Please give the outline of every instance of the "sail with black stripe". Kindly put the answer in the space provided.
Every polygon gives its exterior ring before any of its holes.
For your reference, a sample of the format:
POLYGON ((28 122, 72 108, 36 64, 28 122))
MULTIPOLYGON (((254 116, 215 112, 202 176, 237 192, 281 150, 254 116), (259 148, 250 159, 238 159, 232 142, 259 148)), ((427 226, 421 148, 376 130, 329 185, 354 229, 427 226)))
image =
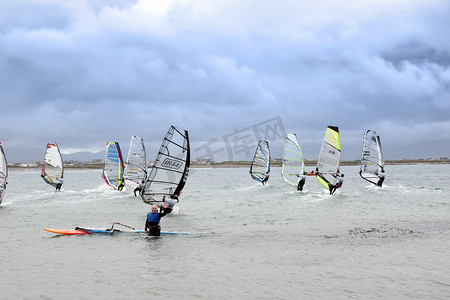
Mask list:
POLYGON ((8 169, 6 157, 2 146, 0 142, 0 204, 2 202, 6 187, 8 174, 8 169))
POLYGON ((295 187, 297 187, 299 180, 299 175, 305 173, 305 167, 304 160, 301 148, 297 138, 295 134, 288 134, 285 138, 285 144, 283 156, 282 167, 281 172, 284 182, 295 187))
POLYGON ((120 147, 118 142, 109 142, 106 144, 105 161, 102 176, 106 183, 113 188, 121 191, 125 184, 124 179, 124 165, 123 158, 120 147))
POLYGON ((361 161, 360 168, 360 176, 364 179, 376 185, 380 178, 379 174, 383 171, 384 173, 384 161, 382 153, 382 149, 380 139, 376 132, 372 130, 366 130, 363 137, 363 141, 361 161))
POLYGON ((46 183, 56 188, 58 185, 62 185, 63 181, 64 171, 64 167, 62 157, 58 146, 56 142, 54 143, 48 143, 47 146, 43 165, 42 166, 41 176, 46 183))
POLYGON ((323 140, 317 163, 316 174, 316 179, 325 189, 330 190, 336 183, 336 177, 339 172, 340 162, 341 148, 339 131, 338 127, 334 126, 328 126, 326 129, 323 140))
POLYGON ((249 171, 253 179, 263 183, 267 181, 269 177, 270 169, 270 152, 269 145, 268 141, 259 140, 251 166, 249 171))
POLYGON ((161 206, 164 198, 175 198, 178 200, 185 185, 188 175, 190 163, 190 148, 188 131, 172 126, 171 125, 162 142, 152 168, 149 173, 143 189, 141 192, 141 197, 146 204, 161 206))

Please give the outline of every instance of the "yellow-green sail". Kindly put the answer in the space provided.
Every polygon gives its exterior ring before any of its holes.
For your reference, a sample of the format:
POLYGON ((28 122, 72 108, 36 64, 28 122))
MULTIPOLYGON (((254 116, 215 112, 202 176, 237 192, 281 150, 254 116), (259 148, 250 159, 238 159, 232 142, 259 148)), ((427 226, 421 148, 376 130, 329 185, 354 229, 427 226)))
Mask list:
POLYGON ((328 190, 330 190, 331 186, 335 184, 336 180, 336 175, 339 171, 340 163, 341 146, 340 141, 339 131, 338 127, 334 126, 328 126, 325 132, 323 141, 317 164, 316 173, 317 173, 316 178, 318 182, 328 190))

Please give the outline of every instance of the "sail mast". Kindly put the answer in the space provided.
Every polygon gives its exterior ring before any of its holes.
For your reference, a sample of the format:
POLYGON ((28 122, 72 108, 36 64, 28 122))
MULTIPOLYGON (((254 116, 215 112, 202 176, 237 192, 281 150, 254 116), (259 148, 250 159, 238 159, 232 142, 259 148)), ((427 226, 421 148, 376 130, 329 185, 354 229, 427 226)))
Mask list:
POLYGON ((384 163, 380 139, 376 132, 372 130, 366 130, 363 137, 363 142, 361 158, 360 171, 360 175, 364 180, 368 181, 373 184, 377 184, 377 183, 380 178, 379 174, 381 170, 384 170, 384 163))
POLYGON ((8 169, 6 157, 2 146, 0 141, 0 204, 2 202, 6 187, 8 174, 8 169))
POLYGON ((124 166, 123 157, 121 152, 120 147, 118 142, 109 142, 106 144, 105 161, 104 168, 102 176, 106 183, 110 186, 120 191, 123 187, 125 185, 123 175, 124 170, 124 166))
POLYGON ((317 164, 316 173, 316 179, 322 186, 328 190, 336 183, 336 177, 339 171, 340 163, 340 158, 341 150, 339 130, 337 126, 328 126, 326 129, 317 164))
POLYGON ((44 161, 42 168, 41 176, 46 183, 56 188, 57 186, 63 184, 64 168, 62 157, 58 146, 56 142, 54 143, 48 143, 47 146, 44 161))
POLYGON ((124 175, 125 180, 131 181, 138 184, 145 180, 147 175, 147 164, 145 147, 143 139, 134 135, 131 139, 128 154, 125 168, 124 175))
POLYGON ((155 204, 160 206, 163 201, 163 197, 176 197, 180 196, 186 182, 188 176, 190 163, 190 148, 188 131, 171 126, 165 136, 162 142, 153 166, 149 173, 144 187, 141 193, 141 197, 146 204, 155 204))
POLYGON ((300 174, 304 174, 305 170, 304 160, 303 156, 302 151, 297 138, 295 134, 288 134, 285 138, 285 144, 283 156, 282 167, 281 172, 284 182, 297 188, 300 174))
POLYGON ((249 171, 253 179, 259 181, 263 183, 267 181, 269 177, 270 169, 270 152, 269 145, 268 141, 260 140, 257 146, 251 166, 249 171))

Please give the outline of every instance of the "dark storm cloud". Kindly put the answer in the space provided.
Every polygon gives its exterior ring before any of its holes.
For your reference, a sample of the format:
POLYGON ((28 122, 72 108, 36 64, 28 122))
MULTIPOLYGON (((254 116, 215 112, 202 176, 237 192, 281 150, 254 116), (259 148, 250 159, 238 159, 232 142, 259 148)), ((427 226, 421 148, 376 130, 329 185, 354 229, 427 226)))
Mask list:
MULTIPOLYGON (((13 124, 2 131, 0 138, 3 144, 16 149, 14 160, 26 160, 25 155, 20 156, 20 147, 40 149, 45 142, 56 140, 69 151, 86 150, 99 151, 109 139, 127 143, 132 135, 141 135, 155 149, 169 126, 173 124, 190 130, 193 143, 199 147, 212 139, 220 140, 235 129, 241 129, 280 115, 287 130, 297 133, 314 159, 326 125, 338 125, 341 129, 345 159, 358 158, 363 131, 368 128, 376 130, 393 150, 385 157, 394 159, 401 155, 405 142, 449 140, 443 133, 450 130, 450 112, 449 89, 450 85, 448 23, 449 4, 443 1, 349 1, 345 3, 331 0, 324 3, 305 1, 258 2, 144 1, 48 1, 17 1, 0 4, 0 84, 2 88, 0 102, 4 108, 0 114, 4 124, 13 124)), ((427 156, 423 149, 411 156, 427 156)))

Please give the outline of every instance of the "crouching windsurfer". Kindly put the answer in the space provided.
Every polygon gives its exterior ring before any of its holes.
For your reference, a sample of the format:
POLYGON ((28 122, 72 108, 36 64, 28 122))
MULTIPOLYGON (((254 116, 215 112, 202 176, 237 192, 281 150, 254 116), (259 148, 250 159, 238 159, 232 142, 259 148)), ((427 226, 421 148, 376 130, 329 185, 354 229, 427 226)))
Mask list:
POLYGON ((167 198, 166 200, 165 196, 163 196, 164 210, 167 214, 171 213, 175 204, 179 202, 178 197, 178 195, 171 194, 168 200, 167 198))
POLYGON ((152 236, 160 236, 161 229, 159 224, 162 217, 166 216, 166 211, 162 209, 162 206, 160 212, 158 212, 158 208, 157 205, 152 205, 151 208, 151 212, 148 213, 145 225, 145 233, 147 233, 152 236))
POLYGON ((339 172, 336 176, 336 183, 335 185, 331 185, 330 191, 330 195, 331 195, 335 192, 337 188, 341 188, 342 185, 344 181, 344 174, 339 174, 339 172))

